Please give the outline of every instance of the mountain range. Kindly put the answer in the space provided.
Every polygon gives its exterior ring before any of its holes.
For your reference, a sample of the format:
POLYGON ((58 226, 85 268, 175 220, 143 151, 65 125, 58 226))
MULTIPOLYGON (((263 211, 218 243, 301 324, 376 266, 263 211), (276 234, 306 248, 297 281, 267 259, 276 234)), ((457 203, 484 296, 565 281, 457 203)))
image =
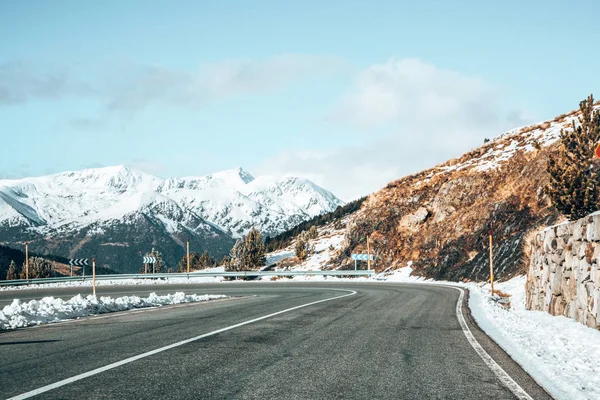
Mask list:
POLYGON ((133 272, 139 269, 142 255, 154 248, 162 252, 168 266, 175 267, 185 250, 185 241, 189 240, 192 251, 208 250, 213 257, 219 258, 228 252, 235 240, 256 226, 266 237, 278 234, 310 218, 333 210, 344 203, 331 193, 308 180, 294 177, 279 179, 268 177, 255 178, 241 168, 219 172, 207 176, 162 179, 126 166, 117 166, 60 173, 54 175, 14 180, 0 180, 0 243, 13 247, 21 247, 28 240, 33 251, 75 258, 96 257, 99 264, 122 272, 133 272))

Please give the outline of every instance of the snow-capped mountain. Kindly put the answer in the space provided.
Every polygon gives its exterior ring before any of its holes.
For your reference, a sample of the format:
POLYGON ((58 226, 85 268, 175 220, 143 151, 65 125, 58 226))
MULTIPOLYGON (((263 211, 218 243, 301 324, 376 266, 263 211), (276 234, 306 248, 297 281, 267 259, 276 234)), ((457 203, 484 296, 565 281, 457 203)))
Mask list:
POLYGON ((344 203, 327 191, 308 180, 297 178, 286 178, 281 180, 265 177, 256 178, 240 168, 198 178, 192 177, 167 179, 158 186, 157 192, 170 198, 236 237, 243 235, 254 226, 266 235, 274 235, 282 232, 307 219, 333 210, 344 203))
POLYGON ((176 263, 182 255, 185 241, 189 239, 197 251, 206 249, 217 258, 228 252, 233 240, 255 227, 267 235, 279 233, 311 217, 334 209, 343 203, 329 192, 306 180, 297 178, 275 179, 263 177, 256 179, 240 168, 199 177, 161 179, 125 166, 118 166, 62 173, 49 176, 11 180, 0 180, 0 243, 18 245, 25 241, 32 241, 33 250, 70 257, 103 256, 106 265, 118 270, 131 271, 138 267, 118 265, 124 261, 134 264, 141 254, 155 247, 162 251, 170 264, 176 263))

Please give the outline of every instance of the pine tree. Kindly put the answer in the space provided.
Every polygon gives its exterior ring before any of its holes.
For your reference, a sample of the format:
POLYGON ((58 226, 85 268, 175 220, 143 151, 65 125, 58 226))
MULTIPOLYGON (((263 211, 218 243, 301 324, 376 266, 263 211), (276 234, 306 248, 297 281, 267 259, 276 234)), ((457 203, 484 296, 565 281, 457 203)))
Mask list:
POLYGON ((301 236, 300 234, 296 240, 295 251, 295 256, 301 260, 305 260, 306 259, 308 255, 306 249, 306 244, 303 233, 301 236))
POLYGON ((246 254, 245 245, 245 241, 242 239, 238 239, 230 252, 231 261, 229 266, 228 266, 227 270, 238 271, 243 270, 245 266, 244 261, 245 263, 245 252, 246 254))
MULTIPOLYGON (((198 270, 202 268, 201 265, 200 259, 201 257, 198 253, 194 252, 190 252, 190 271, 198 270)), ((187 272, 187 255, 184 255, 181 259, 178 264, 178 272, 187 272)))
POLYGON ((245 243, 245 266, 251 269, 265 265, 266 261, 265 252, 265 246, 262 237, 260 233, 256 228, 252 228, 249 232, 244 241, 245 243))
POLYGON ((200 268, 204 269, 207 268, 211 268, 215 266, 215 261, 209 254, 207 250, 205 250, 202 254, 199 259, 200 268))
MULTIPOLYGON (((29 279, 42 278, 46 278, 54 276, 54 268, 51 262, 41 257, 30 257, 28 265, 29 271, 29 279)), ((26 268, 24 264, 21 270, 20 276, 21 280, 26 278, 26 268)))
POLYGON ((303 232, 296 238, 295 252, 296 256, 301 260, 306 260, 311 253, 314 252, 314 247, 310 243, 310 236, 308 232, 303 232))
POLYGON ((7 273, 6 280, 13 280, 18 278, 18 273, 16 265, 14 261, 12 260, 11 259, 7 273))
POLYGON ((574 121, 571 130, 562 130, 557 154, 549 157, 547 168, 550 178, 550 183, 548 191, 553 204, 558 210, 572 220, 581 218, 599 209, 600 191, 598 179, 599 166, 594 160, 594 150, 600 139, 600 112, 594 112, 593 106, 594 102, 592 94, 580 103, 580 114, 577 125, 574 121))
POLYGON ((222 259, 221 260, 218 265, 220 266, 224 266, 227 269, 231 263, 231 257, 228 255, 224 255, 222 259))
POLYGON ((318 232, 316 226, 312 225, 308 231, 308 238, 311 239, 317 239, 318 235, 318 232))

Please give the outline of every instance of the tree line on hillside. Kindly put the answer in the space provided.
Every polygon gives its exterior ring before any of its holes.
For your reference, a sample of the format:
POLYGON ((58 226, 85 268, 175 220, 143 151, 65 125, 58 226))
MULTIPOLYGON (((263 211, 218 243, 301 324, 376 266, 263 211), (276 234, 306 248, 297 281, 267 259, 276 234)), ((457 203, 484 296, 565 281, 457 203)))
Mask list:
MULTIPOLYGON (((23 279, 26 277, 25 258, 25 253, 20 250, 0 245, 0 280, 9 279, 23 279)), ((47 255, 40 255, 30 252, 29 263, 29 279, 57 276, 59 275, 54 269, 53 262, 66 263, 69 261, 63 257, 47 255)))
POLYGON ((265 243, 266 251, 271 252, 282 249, 290 245, 293 239, 305 231, 309 231, 311 227, 319 227, 340 219, 360 209, 360 207, 366 198, 366 196, 350 202, 343 206, 338 206, 334 211, 317 216, 316 216, 309 220, 301 223, 295 227, 273 237, 267 237, 265 243))
MULTIPOLYGON (((196 252, 190 252, 189 259, 190 271, 196 271, 219 266, 223 266, 226 271, 234 271, 249 270, 264 266, 266 262, 265 247, 261 233, 256 228, 252 228, 247 235, 237 240, 229 255, 225 255, 218 264, 206 249, 200 254, 196 252)), ((157 261, 153 264, 142 264, 139 271, 141 273, 171 273, 175 272, 175 268, 168 268, 160 251, 153 249, 149 252, 143 255, 147 257, 154 257, 157 261)), ((176 272, 187 272, 188 268, 188 259, 186 254, 180 260, 177 265, 176 272)))

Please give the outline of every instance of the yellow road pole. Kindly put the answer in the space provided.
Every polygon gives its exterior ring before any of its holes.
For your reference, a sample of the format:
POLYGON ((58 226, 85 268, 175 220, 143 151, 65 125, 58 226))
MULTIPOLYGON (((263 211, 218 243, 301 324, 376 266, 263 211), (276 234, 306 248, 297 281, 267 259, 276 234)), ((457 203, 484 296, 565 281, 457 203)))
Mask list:
POLYGON ((491 291, 491 295, 494 296, 494 280, 493 261, 493 252, 492 247, 493 243, 492 238, 492 232, 490 229, 489 237, 490 257, 490 273, 491 291))
POLYGON ((370 253, 370 246, 369 235, 367 235, 367 252, 368 260, 367 258, 368 266, 368 270, 370 271, 371 267, 370 269, 371 264, 370 262, 371 258, 370 253))
POLYGON ((189 239, 187 242, 187 252, 186 250, 187 258, 187 273, 191 272, 190 271, 190 261, 189 244, 189 239))
POLYGON ((28 259, 28 242, 26 242, 25 256, 26 256, 25 264, 26 270, 26 278, 28 281, 29 277, 28 259))
POLYGON ((93 294, 95 297, 96 293, 96 271, 95 266, 96 266, 95 262, 95 258, 92 258, 92 273, 93 277, 92 278, 93 294))

